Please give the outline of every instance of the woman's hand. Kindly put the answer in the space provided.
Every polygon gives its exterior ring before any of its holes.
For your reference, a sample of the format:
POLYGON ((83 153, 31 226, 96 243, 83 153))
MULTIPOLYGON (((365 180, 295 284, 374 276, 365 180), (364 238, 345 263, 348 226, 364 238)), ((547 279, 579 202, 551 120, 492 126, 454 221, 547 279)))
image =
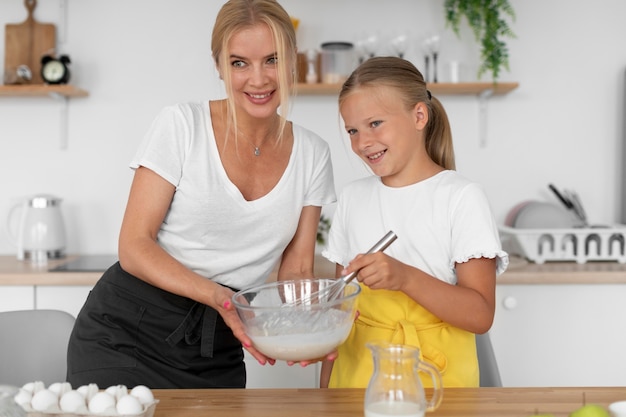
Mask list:
POLYGON ((245 328, 236 311, 231 299, 234 292, 227 288, 220 285, 216 285, 216 289, 213 296, 214 305, 219 314, 221 315, 224 321, 231 329, 235 337, 241 342, 243 347, 262 365, 268 363, 271 365, 275 364, 275 359, 269 358, 254 348, 252 341, 245 333, 245 328))

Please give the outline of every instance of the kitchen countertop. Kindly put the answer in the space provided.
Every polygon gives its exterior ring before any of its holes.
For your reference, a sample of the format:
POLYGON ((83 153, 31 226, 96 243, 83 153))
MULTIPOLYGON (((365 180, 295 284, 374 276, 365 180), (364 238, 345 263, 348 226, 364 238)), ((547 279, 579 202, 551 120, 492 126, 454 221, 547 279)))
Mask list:
MULTIPOLYGON (((535 264, 518 257, 511 257, 511 262, 506 272, 497 278, 497 285, 526 284, 617 284, 626 283, 626 265, 615 262, 590 262, 583 264, 578 264, 574 262, 548 262, 544 264, 535 264)), ((48 285, 67 286, 94 285, 101 276, 103 271, 90 271, 74 272, 68 271, 50 272, 49 270, 68 262, 77 260, 79 255, 70 255, 62 259, 52 260, 43 265, 35 265, 28 261, 18 261, 15 256, 5 255, 0 257, 0 285, 48 285)), ((316 275, 320 277, 329 277, 334 276, 334 265, 318 255, 315 266, 316 275)))
MULTIPOLYGON (((311 417, 315 416, 334 417, 363 417, 364 389, 195 389, 193 390, 153 390, 155 397, 159 402, 156 407, 154 417, 198 417, 202 416, 221 417, 311 417)), ((442 403, 436 411, 427 413, 426 416, 441 417, 491 417, 530 417, 538 413, 552 413, 557 417, 564 417, 582 406, 584 400, 588 404, 596 404, 606 407, 613 402, 626 400, 626 387, 588 387, 541 388, 448 388, 444 390, 442 403)), ((431 390, 427 389, 426 394, 430 397, 431 390)))

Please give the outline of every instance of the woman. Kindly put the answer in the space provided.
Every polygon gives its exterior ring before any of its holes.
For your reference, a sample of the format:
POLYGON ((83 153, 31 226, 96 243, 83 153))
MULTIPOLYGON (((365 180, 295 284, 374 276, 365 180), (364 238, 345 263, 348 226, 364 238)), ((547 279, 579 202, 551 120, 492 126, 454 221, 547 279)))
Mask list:
POLYGON ((245 387, 245 372, 242 345, 262 364, 275 362, 255 350, 230 302, 233 291, 263 283, 278 264, 278 279, 313 277, 314 244, 322 205, 335 201, 332 170, 328 145, 315 134, 286 120, 277 112, 288 108, 290 90, 295 79, 296 55, 295 33, 289 16, 275 0, 229 0, 219 11, 212 34, 212 52, 220 77, 226 85, 227 99, 202 103, 187 103, 165 108, 151 126, 131 165, 135 172, 119 239, 119 262, 111 267, 96 285, 76 321, 68 352, 68 381, 75 385, 95 383, 101 386, 142 384, 154 388, 245 387))

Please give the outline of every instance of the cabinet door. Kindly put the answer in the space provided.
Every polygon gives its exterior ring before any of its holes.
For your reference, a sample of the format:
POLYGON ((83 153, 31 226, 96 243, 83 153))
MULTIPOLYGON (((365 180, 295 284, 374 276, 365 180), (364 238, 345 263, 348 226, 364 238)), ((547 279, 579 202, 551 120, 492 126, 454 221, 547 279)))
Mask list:
POLYGON ((247 374, 247 381, 246 388, 315 388, 319 387, 319 364, 313 364, 303 368, 298 364, 289 367, 285 361, 278 361, 273 365, 260 365, 255 358, 245 351, 245 359, 247 374))
POLYGON ((83 305, 93 286, 38 286, 35 288, 36 296, 36 309, 54 309, 66 311, 76 317, 83 305))
POLYGON ((499 285, 496 290, 497 296, 496 314, 491 332, 492 341, 504 386, 626 386, 626 285, 613 284, 579 285, 559 285, 499 285))
POLYGON ((0 286, 0 311, 9 311, 33 309, 34 307, 34 291, 33 286, 12 286, 6 285, 4 286, 0 286))

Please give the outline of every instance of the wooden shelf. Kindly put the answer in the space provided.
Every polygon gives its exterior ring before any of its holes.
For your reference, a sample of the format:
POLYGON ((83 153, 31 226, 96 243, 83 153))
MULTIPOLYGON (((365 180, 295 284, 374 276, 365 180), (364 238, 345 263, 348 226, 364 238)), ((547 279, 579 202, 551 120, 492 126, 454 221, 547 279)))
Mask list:
MULTIPOLYGON (((435 95, 480 95, 488 91, 492 94, 497 95, 502 95, 508 93, 519 87, 519 83, 513 82, 500 82, 496 84, 489 82, 472 82, 470 83, 437 83, 429 84, 428 89, 435 95)), ((339 93, 342 84, 305 84, 299 83, 296 87, 297 93, 301 95, 335 95, 339 93)))
POLYGON ((60 103, 60 114, 61 118, 60 129, 60 149, 67 149, 68 134, 67 130, 68 120, 68 104, 70 98, 85 97, 89 95, 87 91, 71 85, 25 84, 20 85, 0 85, 0 97, 49 97, 60 103))
POLYGON ((56 97, 60 96, 65 97, 85 97, 89 95, 87 91, 71 85, 49 85, 45 84, 31 85, 24 84, 26 85, 0 85, 0 96, 8 96, 17 97, 21 96, 26 97, 38 97, 47 96, 56 97))

